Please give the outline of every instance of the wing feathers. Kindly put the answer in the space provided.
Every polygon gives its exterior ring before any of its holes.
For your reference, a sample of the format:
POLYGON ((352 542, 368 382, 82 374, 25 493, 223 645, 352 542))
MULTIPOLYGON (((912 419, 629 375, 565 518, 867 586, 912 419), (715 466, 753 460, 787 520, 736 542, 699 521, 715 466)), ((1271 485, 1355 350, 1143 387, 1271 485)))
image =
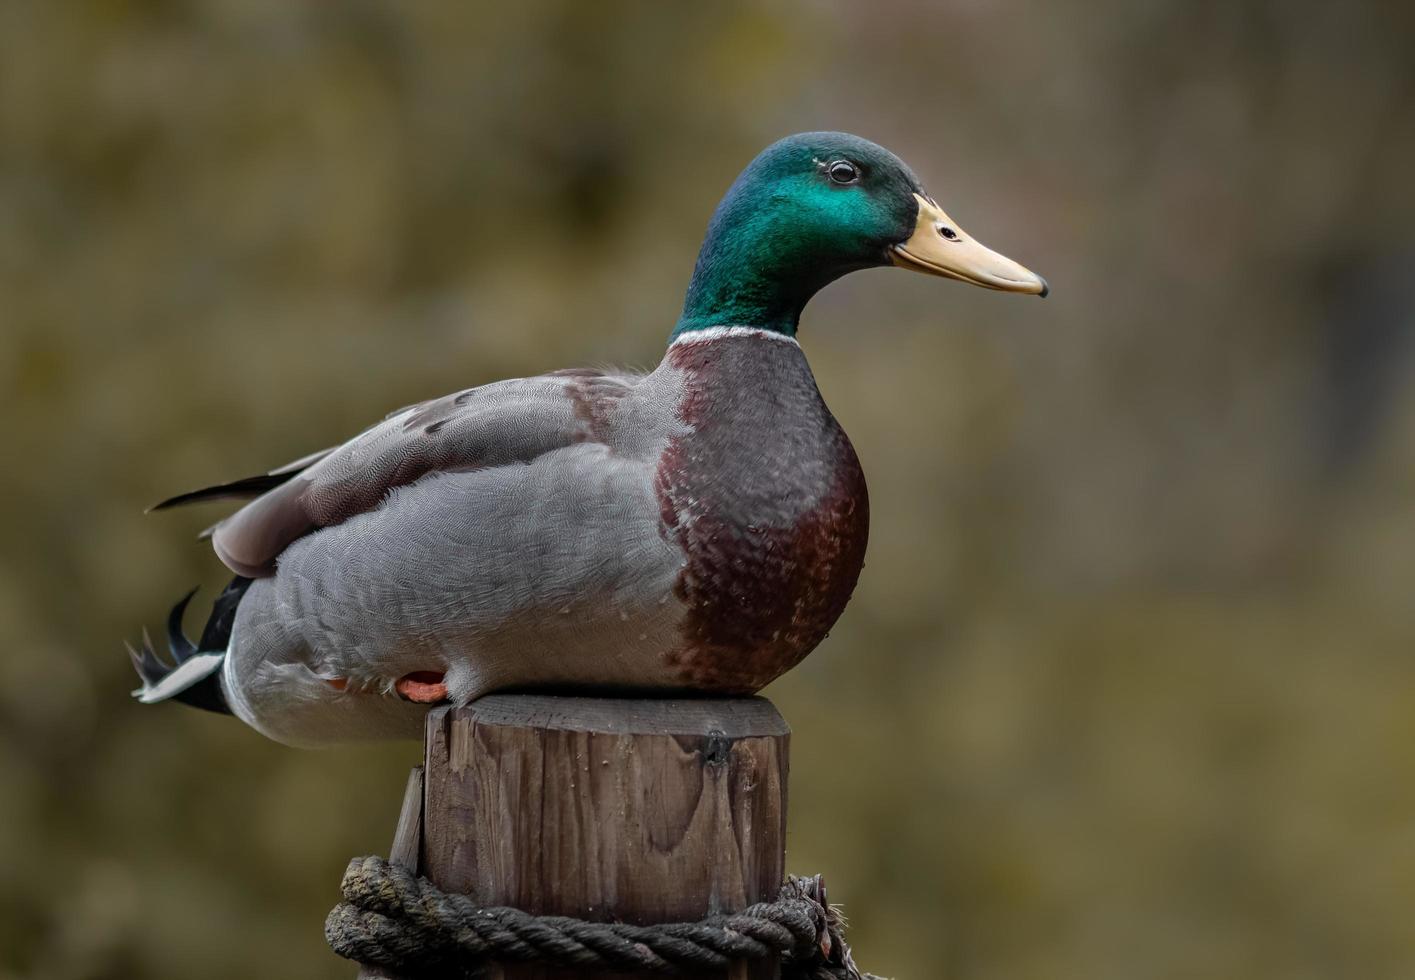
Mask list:
POLYGON ((156 505, 155 510, 192 502, 236 497, 257 498, 209 530, 217 556, 238 575, 254 578, 272 575, 278 556, 294 539, 378 507, 393 489, 414 483, 429 474, 529 462, 547 452, 581 442, 606 440, 610 415, 641 376, 609 375, 595 371, 580 371, 498 382, 404 408, 341 446, 310 456, 264 475, 183 494, 156 505))
POLYGON ((193 503, 226 499, 251 499, 279 486, 293 477, 295 472, 283 473, 277 472, 246 478, 182 493, 162 501, 147 508, 147 512, 155 512, 193 503))
POLYGON ((148 507, 146 512, 150 513, 192 503, 226 499, 252 499, 280 486, 332 453, 337 447, 329 447, 276 468, 266 473, 179 494, 148 507))

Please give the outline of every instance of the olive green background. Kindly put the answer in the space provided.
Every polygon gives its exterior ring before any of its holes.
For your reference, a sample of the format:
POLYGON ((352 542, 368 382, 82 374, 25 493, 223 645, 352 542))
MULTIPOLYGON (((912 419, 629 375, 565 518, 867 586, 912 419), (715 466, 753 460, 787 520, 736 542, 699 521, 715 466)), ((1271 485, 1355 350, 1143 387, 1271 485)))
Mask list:
POLYGON ((801 337, 827 400, 855 441, 870 482, 874 519, 866 571, 849 610, 818 652, 767 691, 795 727, 789 866, 826 875, 866 968, 902 979, 1407 978, 1415 973, 1415 189, 1415 17, 1409 4, 1187 0, 656 3, 84 2, 6 0, 0 17, 0 978, 351 977, 320 936, 347 858, 387 847, 412 743, 305 753, 269 743, 230 719, 128 701, 133 680, 122 647, 191 585, 219 586, 223 570, 194 535, 220 508, 144 517, 141 508, 168 493, 266 468, 343 438, 396 406, 471 384, 584 363, 656 364, 711 208, 738 170, 769 140, 807 128, 853 130, 899 151, 964 229, 1050 278, 1045 303, 887 269, 852 275, 807 308, 801 337))

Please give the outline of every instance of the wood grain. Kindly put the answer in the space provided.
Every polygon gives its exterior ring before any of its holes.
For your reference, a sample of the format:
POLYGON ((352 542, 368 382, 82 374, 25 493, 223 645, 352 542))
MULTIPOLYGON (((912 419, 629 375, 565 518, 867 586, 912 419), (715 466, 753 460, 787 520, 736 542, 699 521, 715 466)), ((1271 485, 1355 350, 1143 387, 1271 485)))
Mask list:
MULTIPOLYGON (((421 871, 443 889, 465 893, 481 904, 514 906, 532 912, 641 923, 694 920, 775 897, 783 880, 789 728, 766 699, 661 700, 581 698, 540 695, 493 695, 462 708, 434 710, 428 720, 421 871)), ((509 965, 489 976, 514 980, 608 979, 619 974, 509 965)), ((760 963, 706 976, 766 980, 780 976, 777 963, 760 963)))

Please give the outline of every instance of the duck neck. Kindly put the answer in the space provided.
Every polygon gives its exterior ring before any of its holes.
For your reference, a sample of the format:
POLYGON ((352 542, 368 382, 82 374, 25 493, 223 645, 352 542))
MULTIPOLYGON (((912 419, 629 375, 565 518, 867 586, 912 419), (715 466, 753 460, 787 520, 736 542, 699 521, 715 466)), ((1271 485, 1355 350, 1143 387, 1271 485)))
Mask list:
POLYGON ((681 315, 669 339, 675 339, 693 331, 724 326, 748 326, 794 337, 803 307, 819 289, 857 265, 841 268, 821 242, 755 199, 752 188, 739 181, 715 213, 698 256, 681 315))
POLYGON ((728 261, 722 261, 706 254, 706 244, 689 287, 683 310, 670 339, 675 339, 689 333, 715 327, 732 326, 754 327, 791 337, 795 337, 802 309, 820 285, 784 280, 770 267, 757 267, 752 259, 736 254, 728 261))

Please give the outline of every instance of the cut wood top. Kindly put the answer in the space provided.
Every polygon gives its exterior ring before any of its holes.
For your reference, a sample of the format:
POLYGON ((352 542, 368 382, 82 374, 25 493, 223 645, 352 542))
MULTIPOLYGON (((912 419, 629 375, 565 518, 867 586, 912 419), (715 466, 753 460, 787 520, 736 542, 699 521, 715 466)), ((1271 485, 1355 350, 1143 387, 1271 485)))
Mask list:
POLYGON ((789 735, 789 726, 771 702, 759 697, 731 699, 701 698, 655 699, 643 698, 607 698, 534 694, 499 694, 486 696, 465 707, 435 711, 429 720, 449 712, 481 724, 609 734, 644 735, 716 735, 730 739, 789 735))

